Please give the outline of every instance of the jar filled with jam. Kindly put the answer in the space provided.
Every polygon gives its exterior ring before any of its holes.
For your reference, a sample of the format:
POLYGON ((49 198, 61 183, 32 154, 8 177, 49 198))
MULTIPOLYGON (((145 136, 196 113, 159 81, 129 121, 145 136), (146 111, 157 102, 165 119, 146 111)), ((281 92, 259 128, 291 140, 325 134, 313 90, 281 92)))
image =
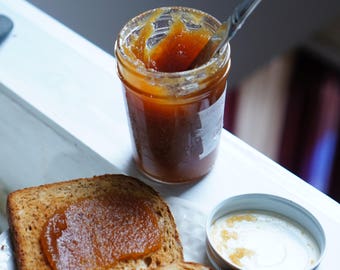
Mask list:
POLYGON ((220 24, 215 18, 201 11, 189 8, 179 7, 165 7, 148 11, 130 20, 123 28, 119 34, 115 47, 118 74, 123 84, 132 139, 134 148, 134 160, 141 171, 150 178, 163 183, 184 183, 198 181, 211 170, 215 161, 223 122, 226 82, 230 66, 230 48, 228 44, 206 63, 201 66, 192 68, 193 61, 208 41, 220 24))

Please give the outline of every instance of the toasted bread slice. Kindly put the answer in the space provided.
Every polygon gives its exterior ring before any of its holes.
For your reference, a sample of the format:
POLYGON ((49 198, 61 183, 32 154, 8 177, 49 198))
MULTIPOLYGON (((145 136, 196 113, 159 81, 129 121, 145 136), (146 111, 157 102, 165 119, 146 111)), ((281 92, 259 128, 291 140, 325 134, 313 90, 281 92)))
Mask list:
POLYGON ((160 249, 139 259, 120 261, 115 265, 113 269, 153 269, 160 266, 169 264, 179 260, 183 260, 183 251, 174 219, 167 205, 155 190, 138 180, 129 176, 119 175, 104 175, 91 178, 85 178, 68 181, 54 183, 15 191, 9 194, 7 202, 7 207, 9 223, 16 259, 18 269, 31 270, 46 270, 51 269, 43 253, 40 243, 40 239, 44 224, 54 214, 57 209, 61 209, 82 199, 99 197, 112 194, 119 194, 135 196, 142 198, 147 198, 151 203, 153 211, 155 212, 162 231, 162 245, 160 249))
POLYGON ((156 268, 156 270, 212 270, 211 268, 201 264, 193 262, 187 262, 180 261, 156 268))

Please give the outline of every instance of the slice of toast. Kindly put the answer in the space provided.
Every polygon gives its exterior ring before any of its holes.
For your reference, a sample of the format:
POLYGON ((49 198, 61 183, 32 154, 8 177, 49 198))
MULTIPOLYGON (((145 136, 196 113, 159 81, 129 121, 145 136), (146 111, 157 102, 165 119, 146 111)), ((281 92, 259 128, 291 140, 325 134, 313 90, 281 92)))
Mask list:
POLYGON ((147 198, 151 203, 153 211, 155 212, 162 231, 162 245, 160 249, 139 259, 120 261, 111 269, 153 269, 160 266, 183 260, 183 251, 174 219, 167 205, 155 190, 135 178, 123 175, 103 175, 90 178, 85 178, 43 185, 15 191, 9 194, 7 201, 8 220, 18 269, 31 270, 46 270, 51 269, 43 253, 40 243, 40 239, 44 224, 54 214, 56 210, 64 208, 71 204, 83 199, 100 197, 112 194, 135 196, 139 198, 147 198))

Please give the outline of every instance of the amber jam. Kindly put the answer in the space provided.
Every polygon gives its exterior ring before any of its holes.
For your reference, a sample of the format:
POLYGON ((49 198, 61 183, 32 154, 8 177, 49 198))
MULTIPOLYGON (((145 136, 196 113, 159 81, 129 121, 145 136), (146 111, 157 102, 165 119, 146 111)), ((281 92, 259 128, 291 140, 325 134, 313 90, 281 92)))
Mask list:
POLYGON ((48 221, 45 225, 41 237, 41 244, 44 254, 52 269, 60 269, 64 270, 71 269, 112 269, 117 262, 121 260, 136 259, 140 258, 151 252, 155 251, 161 247, 161 233, 156 216, 147 200, 120 195, 116 195, 111 197, 84 199, 56 212, 48 221))
POLYGON ((191 182, 199 179, 210 171, 215 161, 220 133, 222 128, 226 82, 230 64, 230 50, 227 44, 219 53, 207 63, 195 69, 190 69, 191 64, 220 23, 208 14, 193 9, 176 7, 153 9, 138 16, 127 23, 120 33, 115 47, 118 75, 123 83, 134 148, 134 158, 141 171, 152 179, 166 183, 178 183, 191 182))

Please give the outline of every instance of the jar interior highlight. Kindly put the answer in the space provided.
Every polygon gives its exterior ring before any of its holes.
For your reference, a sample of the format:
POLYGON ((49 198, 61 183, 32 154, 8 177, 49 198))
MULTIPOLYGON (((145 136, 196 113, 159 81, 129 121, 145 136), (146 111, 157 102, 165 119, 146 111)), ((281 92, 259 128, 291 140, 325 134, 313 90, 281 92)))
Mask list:
POLYGON ((190 65, 219 25, 219 22, 208 14, 193 9, 174 7, 151 10, 138 16, 127 23, 119 34, 115 50, 118 74, 123 83, 134 149, 134 158, 141 171, 154 180, 167 183, 179 183, 196 181, 208 173, 211 169, 215 161, 223 121, 226 81, 230 66, 229 51, 229 45, 222 49, 220 53, 204 65, 195 69, 190 69, 190 65))

